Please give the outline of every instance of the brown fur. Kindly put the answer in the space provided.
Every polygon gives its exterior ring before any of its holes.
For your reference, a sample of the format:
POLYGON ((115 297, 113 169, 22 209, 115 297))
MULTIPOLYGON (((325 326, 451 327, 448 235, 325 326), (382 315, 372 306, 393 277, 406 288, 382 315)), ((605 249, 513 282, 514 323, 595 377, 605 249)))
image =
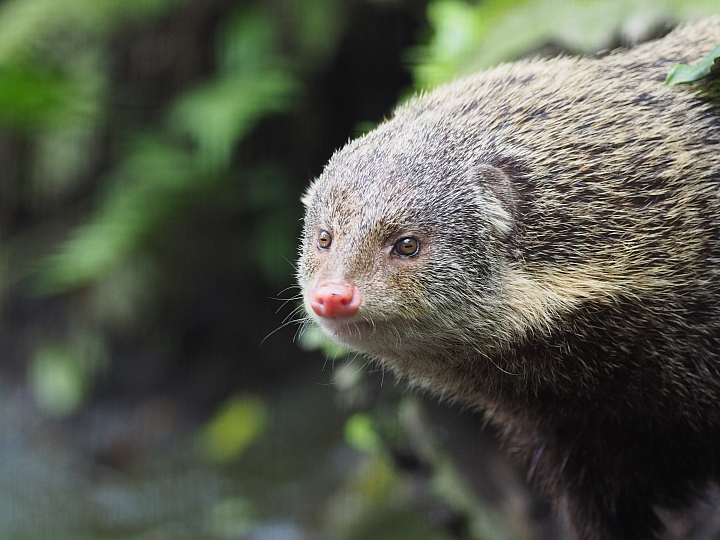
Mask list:
POLYGON ((441 87, 398 108, 393 118, 336 153, 305 195, 307 210, 298 278, 306 296, 320 280, 333 280, 356 285, 364 298, 358 314, 346 320, 315 318, 331 337, 383 363, 415 384, 484 408, 530 465, 531 473, 558 502, 565 505, 578 538, 600 540, 648 538, 662 528, 653 506, 680 507, 719 472, 720 442, 720 124, 715 79, 688 87, 668 87, 662 83, 673 64, 698 62, 720 42, 720 17, 678 29, 663 39, 599 59, 564 58, 508 64, 441 87), (418 255, 402 258, 391 251, 395 241, 408 235, 420 240, 418 255), (334 237, 330 250, 317 249, 317 233, 327 229, 334 237))

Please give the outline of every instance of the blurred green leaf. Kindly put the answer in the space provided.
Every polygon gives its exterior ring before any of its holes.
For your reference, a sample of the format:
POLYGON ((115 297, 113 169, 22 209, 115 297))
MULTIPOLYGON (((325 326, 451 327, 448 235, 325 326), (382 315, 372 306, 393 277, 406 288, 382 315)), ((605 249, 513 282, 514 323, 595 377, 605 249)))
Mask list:
POLYGON ((316 324, 308 324, 300 335, 298 339, 299 346, 306 351, 321 350, 326 358, 333 360, 346 356, 350 353, 348 349, 329 339, 316 324))
POLYGON ((498 510, 485 504, 478 498, 454 464, 447 456, 443 456, 434 463, 434 473, 431 479, 431 490, 447 504, 461 515, 467 516, 469 520, 469 527, 472 532, 472 538, 484 538, 500 540, 508 540, 515 537, 508 528, 498 510))
POLYGON ((233 17, 218 30, 218 64, 221 76, 241 74, 246 77, 277 68, 280 60, 277 52, 279 32, 278 23, 264 10, 256 7, 242 10, 233 17))
POLYGON ((71 31, 76 35, 82 32, 99 33, 107 32, 110 27, 121 24, 130 18, 139 18, 158 13, 185 0, 7 0, 0 5, 0 65, 27 54, 42 40, 55 36, 62 31, 71 31))
POLYGON ((228 166, 234 149, 239 141, 266 115, 287 110, 290 104, 289 100, 298 88, 298 83, 287 69, 281 68, 282 59, 278 52, 278 23, 265 11, 258 8, 242 11, 219 31, 217 60, 221 71, 216 79, 180 98, 174 106, 170 116, 171 126, 181 133, 188 135, 198 146, 200 161, 205 168, 223 168, 228 166))
POLYGON ((242 75, 222 78, 181 98, 176 105, 171 116, 171 122, 179 132, 188 134, 198 146, 199 162, 204 169, 209 170, 227 167, 236 144, 267 114, 288 110, 290 96, 298 88, 295 80, 283 71, 270 71, 249 76, 242 75))
POLYGON ((68 350, 60 348, 42 348, 37 351, 31 363, 29 384, 37 405, 45 413, 54 416, 66 416, 76 411, 82 403, 86 385, 84 373, 76 359, 68 350))
POLYGON ((288 19, 296 22, 300 42, 299 47, 305 63, 315 63, 323 60, 329 56, 336 46, 342 27, 341 21, 342 11, 342 3, 335 0, 304 0, 300 2, 287 2, 294 10, 293 14, 288 14, 288 19))
POLYGON ((428 5, 428 19, 434 31, 432 42, 425 48, 415 50, 418 55, 415 76, 418 86, 425 87, 433 86, 443 81, 451 79, 457 71, 457 65, 475 46, 481 31, 477 27, 479 23, 479 10, 473 6, 460 0, 444 0, 432 2, 428 5))
POLYGON ((96 156, 101 150, 101 140, 98 135, 96 125, 92 122, 83 122, 78 120, 67 125, 61 125, 43 129, 34 134, 33 159, 30 181, 32 182, 32 203, 39 206, 56 203, 84 183, 98 160, 96 156))
MULTIPOLYGON (((55 254, 42 261, 39 277, 39 290, 46 293, 62 291, 100 279, 132 252, 139 249, 145 239, 178 216, 178 211, 192 206, 196 201, 195 195, 209 192, 227 172, 236 146, 260 120, 269 114, 287 110, 298 83, 288 72, 271 66, 281 63, 273 48, 274 22, 262 11, 248 11, 238 17, 230 28, 225 30, 224 68, 216 79, 179 97, 171 108, 168 126, 175 138, 141 136, 106 179, 106 188, 101 194, 98 206, 89 222, 76 228, 55 254)), ((275 281, 287 277, 291 270, 284 257, 294 257, 295 229, 285 213, 273 212, 262 219, 259 225, 263 242, 256 258, 265 274, 275 281)))
POLYGON ((0 64, 0 125, 16 130, 34 129, 58 126, 69 126, 90 118, 97 116, 99 96, 104 88, 104 80, 97 74, 97 66, 88 66, 78 60, 75 64, 60 67, 36 62, 21 62, 0 64))
POLYGON ((39 409, 49 416, 67 416, 75 412, 82 404, 88 389, 95 374, 107 364, 107 351, 104 343, 100 336, 85 330, 71 332, 66 343, 53 345, 41 345, 35 351, 30 363, 28 375, 29 387, 39 409))
POLYGON ((347 420, 345 426, 345 439, 349 444, 358 449, 366 452, 373 453, 381 451, 383 447, 382 441, 375 428, 372 417, 366 414, 360 413, 356 413, 347 420))
POLYGON ((664 82, 671 87, 678 84, 684 84, 696 82, 708 75, 713 68, 717 59, 720 58, 720 44, 713 51, 700 62, 692 66, 681 64, 675 65, 664 82))
POLYGON ((107 187, 99 207, 91 221, 74 229, 70 238, 59 246, 58 252, 41 261, 38 278, 39 289, 44 292, 58 292, 74 286, 79 286, 102 277, 138 246, 140 242, 162 222, 189 203, 189 194, 203 186, 202 176, 198 173, 190 155, 175 146, 151 137, 145 137, 138 141, 127 157, 107 179, 107 187))
POLYGON ((476 4, 455 0, 434 0, 428 6, 428 16, 435 34, 428 45, 411 51, 411 59, 415 63, 414 74, 417 86, 423 88, 433 87, 452 78, 469 74, 518 57, 540 46, 555 43, 578 53, 597 51, 612 44, 617 35, 629 41, 644 37, 651 30, 667 21, 688 19, 717 12, 717 0, 487 0, 476 4))
POLYGON ((161 276, 154 257, 148 253, 128 258, 114 267, 110 273, 85 292, 87 300, 88 310, 91 318, 104 328, 110 328, 116 333, 143 326, 156 315, 160 307, 158 300, 161 276))
POLYGON ((229 399, 203 428, 199 436, 199 445, 204 456, 211 461, 218 462, 230 461, 238 456, 266 430, 268 422, 268 415, 267 408, 263 400, 252 396, 238 396, 229 399))
POLYGON ((231 497, 219 501, 211 508, 209 528, 212 533, 213 537, 219 540, 234 540, 240 538, 245 538, 250 534, 255 521, 254 516, 255 512, 251 503, 248 499, 237 497, 231 497))
POLYGON ((30 123, 34 125, 42 123, 49 117, 57 115, 59 110, 63 109, 71 95, 72 85, 68 78, 59 73, 37 65, 24 64, 0 66, 0 123, 12 127, 23 127, 30 123))
POLYGON ((402 484, 402 480, 393 465, 387 457, 379 452, 373 452, 374 454, 371 459, 364 464, 356 473, 354 479, 354 489, 365 498, 367 498, 370 505, 387 504, 391 503, 393 496, 402 484))

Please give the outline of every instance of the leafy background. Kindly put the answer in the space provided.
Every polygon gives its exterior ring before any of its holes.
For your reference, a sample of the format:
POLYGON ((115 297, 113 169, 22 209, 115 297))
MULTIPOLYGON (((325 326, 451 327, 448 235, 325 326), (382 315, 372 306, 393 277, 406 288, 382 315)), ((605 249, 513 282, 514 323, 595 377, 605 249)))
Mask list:
MULTIPOLYGON (((395 102, 415 91, 501 62, 530 55, 582 54, 629 45, 667 31, 671 24, 720 11, 716 0, 246 0, 5 0, 0 6, 0 537, 16 539, 337 539, 564 538, 546 502, 524 484, 522 472, 498 450, 492 433, 477 416, 404 391, 386 375, 367 370, 361 358, 345 357, 310 330, 297 342, 293 275, 301 218, 300 193, 336 148, 389 115, 395 102)), ((669 538, 713 533, 710 504, 672 526, 669 538)))

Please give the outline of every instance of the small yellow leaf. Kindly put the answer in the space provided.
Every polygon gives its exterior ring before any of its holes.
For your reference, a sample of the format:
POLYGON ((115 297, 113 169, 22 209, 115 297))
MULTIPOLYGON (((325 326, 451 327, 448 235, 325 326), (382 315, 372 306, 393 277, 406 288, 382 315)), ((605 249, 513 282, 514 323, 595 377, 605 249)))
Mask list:
POLYGON ((218 462, 227 462, 238 456, 265 431, 268 421, 267 407, 261 398, 250 396, 236 396, 229 399, 216 414, 202 429, 199 436, 199 446, 205 457, 211 461, 218 462))
POLYGON ((378 451, 382 449, 382 442, 380 437, 374 427, 372 418, 366 414, 358 413, 347 419, 345 426, 345 439, 349 444, 358 449, 370 453, 378 451))

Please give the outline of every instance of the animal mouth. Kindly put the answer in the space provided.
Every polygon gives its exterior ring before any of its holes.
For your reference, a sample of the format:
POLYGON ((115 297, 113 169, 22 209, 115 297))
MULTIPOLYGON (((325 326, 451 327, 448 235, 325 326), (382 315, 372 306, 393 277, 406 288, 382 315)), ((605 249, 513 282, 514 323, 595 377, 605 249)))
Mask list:
POLYGON ((373 323, 363 320, 349 321, 343 320, 323 319, 318 322, 322 330, 331 338, 342 343, 355 344, 365 342, 376 332, 376 327, 373 323))

